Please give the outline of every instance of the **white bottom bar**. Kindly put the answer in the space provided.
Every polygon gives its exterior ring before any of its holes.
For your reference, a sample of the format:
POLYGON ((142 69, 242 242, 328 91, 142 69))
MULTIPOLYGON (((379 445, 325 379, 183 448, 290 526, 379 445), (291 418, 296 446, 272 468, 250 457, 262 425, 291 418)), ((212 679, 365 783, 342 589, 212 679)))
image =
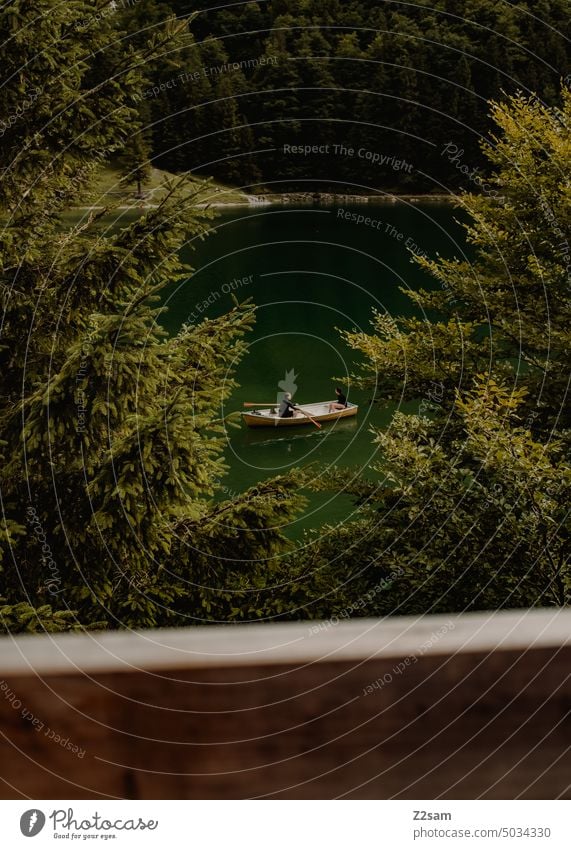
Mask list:
POLYGON ((533 847, 537 849, 567 849, 571 844, 568 825, 571 809, 569 801, 276 801, 66 801, 24 801, 0 801, 2 845, 10 849, 21 846, 88 845, 127 847, 160 847, 166 849, 197 847, 201 849, 312 849, 351 849, 429 847, 452 849, 459 847, 533 847))

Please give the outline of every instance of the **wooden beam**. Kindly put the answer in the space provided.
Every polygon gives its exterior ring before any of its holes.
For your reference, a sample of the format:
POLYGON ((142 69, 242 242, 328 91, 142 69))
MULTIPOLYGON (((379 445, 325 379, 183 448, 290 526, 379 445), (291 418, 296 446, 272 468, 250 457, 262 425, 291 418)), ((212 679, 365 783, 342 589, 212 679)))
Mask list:
POLYGON ((0 769, 5 798, 316 798, 570 798, 567 760, 569 710, 571 706, 571 611, 551 610, 502 613, 278 625, 235 626, 76 635, 26 636, 0 639, 0 769))

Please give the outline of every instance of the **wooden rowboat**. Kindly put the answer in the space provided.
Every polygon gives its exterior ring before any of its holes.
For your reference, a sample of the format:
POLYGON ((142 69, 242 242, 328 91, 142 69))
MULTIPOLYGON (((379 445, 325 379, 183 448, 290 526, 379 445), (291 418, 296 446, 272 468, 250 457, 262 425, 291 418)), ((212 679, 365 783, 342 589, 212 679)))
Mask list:
MULTIPOLYGON (((288 418, 279 417, 276 413, 278 405, 274 408, 261 409, 242 413, 243 422, 249 427, 286 427, 312 425, 311 419, 304 415, 288 418)), ((302 405, 302 409, 308 413, 314 420, 321 423, 334 421, 355 416, 358 411, 358 405, 348 403, 346 408, 338 411, 329 412, 330 401, 302 405)))

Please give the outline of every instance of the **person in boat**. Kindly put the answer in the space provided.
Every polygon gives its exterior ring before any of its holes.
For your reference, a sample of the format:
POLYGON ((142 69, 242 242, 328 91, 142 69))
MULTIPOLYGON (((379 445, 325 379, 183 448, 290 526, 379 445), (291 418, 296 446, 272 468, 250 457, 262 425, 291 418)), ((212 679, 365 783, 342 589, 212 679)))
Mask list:
POLYGON ((346 409, 348 404, 347 399, 341 388, 337 386, 335 389, 337 400, 329 404, 329 412, 340 411, 346 409))
POLYGON ((291 400, 291 393, 285 392, 279 407, 278 413, 279 417, 284 418, 298 417, 302 415, 297 406, 291 400))

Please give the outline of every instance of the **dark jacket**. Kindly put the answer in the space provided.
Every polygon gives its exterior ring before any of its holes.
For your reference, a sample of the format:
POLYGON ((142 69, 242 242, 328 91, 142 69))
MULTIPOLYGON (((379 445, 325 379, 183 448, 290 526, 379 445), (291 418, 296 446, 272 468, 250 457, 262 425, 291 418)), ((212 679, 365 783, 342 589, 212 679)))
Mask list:
POLYGON ((279 416, 286 418, 293 417, 293 411, 298 407, 287 399, 283 398, 280 404, 279 411, 279 416))

